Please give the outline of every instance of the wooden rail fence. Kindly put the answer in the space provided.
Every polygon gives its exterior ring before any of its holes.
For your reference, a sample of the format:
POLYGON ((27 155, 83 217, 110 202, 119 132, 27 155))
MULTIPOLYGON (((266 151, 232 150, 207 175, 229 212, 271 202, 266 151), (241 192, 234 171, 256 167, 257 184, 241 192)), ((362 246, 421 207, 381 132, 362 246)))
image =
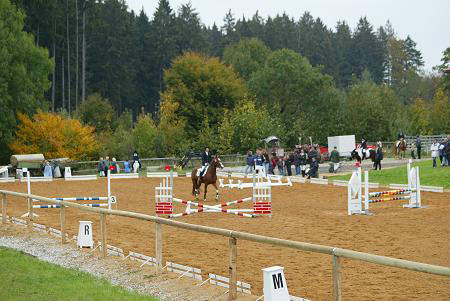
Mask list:
MULTIPOLYGON (((230 281, 229 296, 229 300, 237 300, 237 289, 236 285, 237 273, 237 240, 239 239, 311 252, 326 254, 332 256, 333 300, 342 300, 341 291, 341 278, 340 271, 341 267, 340 258, 342 257, 387 266, 443 276, 450 277, 450 268, 446 267, 416 262, 400 259, 327 246, 263 236, 249 233, 186 223, 144 214, 132 212, 89 207, 79 204, 66 201, 61 201, 35 195, 2 190, 0 190, 2 201, 2 223, 7 223, 7 195, 25 198, 29 202, 33 199, 60 205, 61 241, 62 244, 66 243, 65 216, 65 207, 70 207, 98 214, 100 215, 101 231, 101 240, 102 246, 107 245, 106 222, 107 215, 111 215, 125 217, 147 221, 154 222, 156 234, 155 236, 156 270, 158 273, 162 272, 163 264, 163 233, 161 225, 165 225, 192 231, 227 237, 229 238, 229 277, 230 281)), ((30 231, 33 229, 32 214, 33 207, 29 205, 28 226, 30 231)), ((103 257, 107 257, 107 248, 103 247, 102 252, 103 257)))

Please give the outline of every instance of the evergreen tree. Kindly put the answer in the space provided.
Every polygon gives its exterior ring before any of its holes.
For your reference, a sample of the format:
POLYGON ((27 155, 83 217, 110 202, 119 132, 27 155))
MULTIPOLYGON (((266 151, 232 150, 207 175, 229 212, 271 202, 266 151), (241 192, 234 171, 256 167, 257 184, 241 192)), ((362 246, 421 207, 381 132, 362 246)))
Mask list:
POLYGON ((177 46, 175 30, 175 16, 169 3, 167 0, 159 0, 157 8, 154 14, 154 17, 151 23, 152 39, 155 46, 156 66, 157 66, 156 77, 158 84, 158 91, 162 93, 163 87, 163 70, 169 66, 171 61, 177 54, 177 46))
POLYGON ((411 39, 409 34, 404 42, 404 46, 406 55, 406 64, 405 68, 407 69, 411 69, 415 71, 419 70, 418 69, 424 65, 424 61, 423 61, 421 52, 420 51, 416 49, 416 43, 411 39))
POLYGON ((182 5, 178 10, 178 14, 175 21, 176 23, 176 30, 178 50, 178 55, 186 51, 200 51, 205 49, 205 44, 204 37, 202 33, 202 27, 200 19, 198 13, 193 9, 191 4, 187 3, 182 5))

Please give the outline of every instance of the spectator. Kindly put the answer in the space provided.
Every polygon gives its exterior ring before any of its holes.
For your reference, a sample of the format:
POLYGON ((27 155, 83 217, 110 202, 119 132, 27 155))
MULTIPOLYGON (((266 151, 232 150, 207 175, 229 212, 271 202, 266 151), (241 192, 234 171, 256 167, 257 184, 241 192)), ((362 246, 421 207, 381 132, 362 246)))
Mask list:
POLYGON ((280 175, 282 176, 286 175, 284 173, 284 161, 282 156, 278 156, 280 157, 277 157, 277 161, 276 162, 279 172, 280 175))
POLYGON ((288 154, 287 154, 284 159, 285 161, 285 170, 286 168, 285 176, 287 173, 287 176, 292 176, 292 168, 291 168, 293 161, 293 157, 292 153, 288 154))
POLYGON ((44 162, 44 166, 43 171, 44 177, 51 177, 49 178, 53 177, 52 167, 51 166, 49 162, 50 161, 45 160, 44 162))
POLYGON ((124 172, 126 173, 130 173, 131 171, 130 165, 129 161, 124 161, 124 172))
POLYGON ((450 133, 447 137, 447 142, 445 143, 444 152, 445 155, 447 160, 447 166, 450 166, 450 133))
POLYGON ((330 172, 336 172, 339 167, 340 157, 338 150, 337 152, 337 148, 336 145, 330 155, 330 159, 331 165, 330 172))
POLYGON ((115 158, 113 156, 110 168, 111 172, 111 173, 116 174, 117 172, 117 163, 115 158))
POLYGON ((300 157, 300 150, 297 148, 294 153, 293 164, 294 162, 296 176, 299 176, 301 174, 300 157))
POLYGON ((275 169, 277 165, 276 154, 274 153, 272 153, 271 158, 271 162, 270 169, 271 167, 270 174, 275 175, 275 169))
POLYGON ((108 174, 109 167, 110 165, 109 156, 106 156, 103 164, 104 172, 105 176, 109 175, 108 174))
POLYGON ((305 177, 306 173, 307 155, 304 149, 305 148, 301 148, 299 156, 300 166, 302 177, 305 177))
POLYGON ((263 152, 264 162, 264 166, 266 175, 269 174, 269 168, 271 163, 270 160, 269 155, 267 151, 268 150, 264 150, 263 152))
POLYGON ((247 156, 246 161, 247 165, 245 169, 245 174, 246 176, 249 172, 250 170, 251 172, 254 165, 254 157, 251 150, 249 150, 247 154, 247 156))
POLYGON ((439 144, 435 139, 434 141, 430 148, 431 152, 431 154, 433 162, 433 167, 435 168, 437 164, 436 163, 436 157, 438 156, 439 152, 439 144))
POLYGON ((104 171, 104 162, 103 157, 100 157, 97 168, 99 173, 100 178, 101 177, 105 176, 104 171))
POLYGON ((447 162, 445 152, 444 150, 446 141, 442 141, 439 145, 439 152, 440 164, 441 166, 445 166, 446 164, 446 160, 447 162))
POLYGON ((310 168, 308 172, 307 173, 307 178, 310 179, 311 177, 314 178, 318 178, 318 172, 319 164, 315 156, 311 158, 310 168))
POLYGON ((421 144, 421 139, 419 135, 417 135, 415 145, 416 143, 416 148, 418 159, 421 159, 421 149, 422 145, 421 144))
POLYGON ((382 148, 382 143, 379 141, 378 140, 375 153, 374 164, 374 169, 377 170, 377 167, 380 171, 381 169, 381 161, 382 161, 384 156, 382 148))
POLYGON ((317 161, 318 156, 318 153, 314 146, 311 146, 309 151, 308 154, 308 160, 311 165, 312 159, 313 158, 315 158, 317 161))
POLYGON ((264 158, 262 154, 260 149, 257 149, 256 152, 256 154, 254 162, 255 166, 263 166, 264 162, 264 158))

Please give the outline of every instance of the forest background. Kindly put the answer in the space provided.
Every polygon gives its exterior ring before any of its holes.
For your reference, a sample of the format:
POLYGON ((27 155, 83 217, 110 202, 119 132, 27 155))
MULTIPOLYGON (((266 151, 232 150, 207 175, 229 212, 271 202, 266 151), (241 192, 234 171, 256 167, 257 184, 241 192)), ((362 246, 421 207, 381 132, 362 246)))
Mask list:
POLYGON ((207 146, 221 153, 244 153, 261 145, 261 139, 271 135, 279 136, 286 148, 298 144, 298 137, 313 137, 314 142, 325 144, 328 136, 354 134, 359 139, 393 141, 400 130, 410 135, 446 134, 450 128, 450 76, 445 74, 450 62, 450 47, 444 51, 441 65, 428 72, 424 72, 422 54, 411 36, 399 37, 388 20, 385 26, 374 28, 364 16, 353 28, 343 20, 330 29, 320 19, 307 12, 300 16, 280 15, 263 18, 257 12, 250 18, 236 18, 230 10, 224 17, 223 26, 205 26, 196 10, 188 3, 173 9, 167 0, 160 0, 154 15, 131 11, 124 0, 34 0, 0 0, 0 146, 0 163, 7 163, 12 153, 43 153, 47 158, 64 157, 79 160, 91 159, 107 155, 126 160, 135 149, 143 157, 163 157, 182 154, 188 150, 199 150, 207 146))

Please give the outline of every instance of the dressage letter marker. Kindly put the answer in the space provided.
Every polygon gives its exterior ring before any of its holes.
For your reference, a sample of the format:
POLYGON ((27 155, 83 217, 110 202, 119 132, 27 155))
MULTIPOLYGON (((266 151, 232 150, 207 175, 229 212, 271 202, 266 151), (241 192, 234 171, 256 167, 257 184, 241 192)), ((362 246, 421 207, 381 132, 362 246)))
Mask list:
POLYGON ((79 229, 79 233, 77 239, 77 245, 81 248, 85 247, 89 247, 92 248, 94 244, 93 240, 92 231, 92 222, 90 221, 80 221, 79 229))
POLYGON ((284 274, 284 268, 280 266, 274 266, 268 268, 262 269, 263 273, 263 279, 264 285, 263 289, 264 295, 264 301, 290 301, 290 295, 289 295, 285 277, 284 274))

